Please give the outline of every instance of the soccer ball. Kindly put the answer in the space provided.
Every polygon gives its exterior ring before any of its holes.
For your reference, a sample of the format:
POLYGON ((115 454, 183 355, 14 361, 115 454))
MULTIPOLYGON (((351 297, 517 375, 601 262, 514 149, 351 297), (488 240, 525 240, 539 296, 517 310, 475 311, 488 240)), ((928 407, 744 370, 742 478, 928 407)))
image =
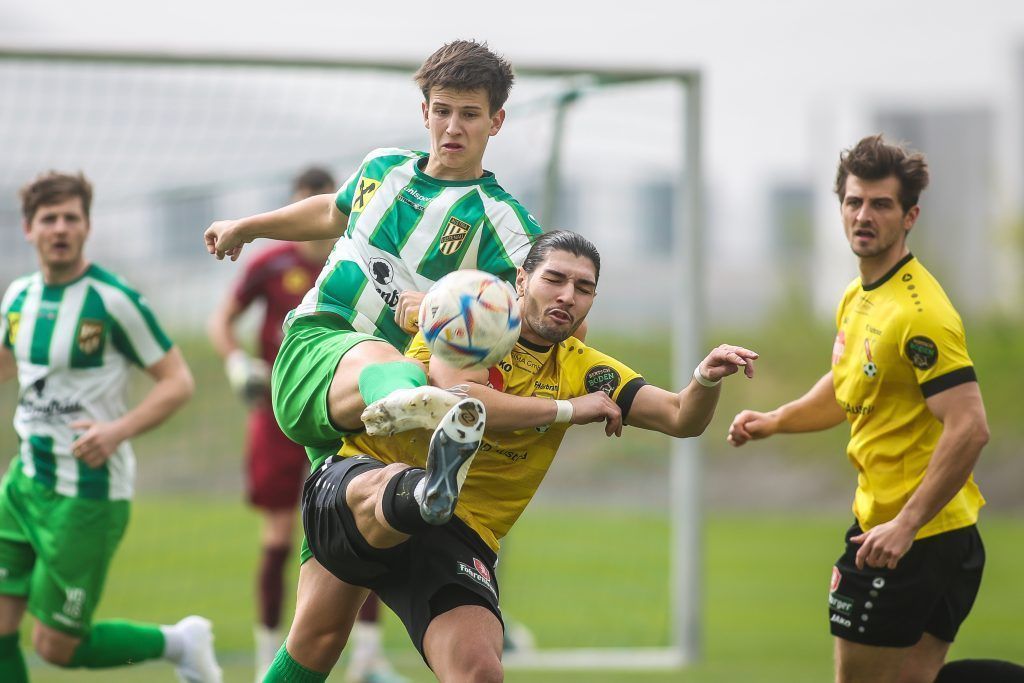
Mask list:
POLYGON ((424 297, 419 314, 419 325, 431 353, 453 367, 484 369, 489 368, 509 353, 519 337, 521 320, 514 293, 510 286, 494 275, 476 270, 459 270, 446 275, 435 283, 424 297))

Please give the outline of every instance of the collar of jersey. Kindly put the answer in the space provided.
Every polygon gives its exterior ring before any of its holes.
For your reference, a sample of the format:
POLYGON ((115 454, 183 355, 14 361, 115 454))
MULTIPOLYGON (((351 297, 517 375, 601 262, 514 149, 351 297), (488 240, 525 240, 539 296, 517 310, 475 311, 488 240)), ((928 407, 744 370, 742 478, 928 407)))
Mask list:
POLYGON ((553 345, 545 346, 531 342, 522 337, 518 338, 518 344, 529 350, 541 353, 545 353, 551 350, 553 345))
POLYGON ((50 284, 46 282, 42 275, 42 272, 39 273, 42 283, 44 287, 53 290, 57 290, 69 287, 80 281, 91 273, 95 267, 91 262, 84 271, 77 277, 70 281, 58 284, 50 284))
POLYGON ((861 286, 864 291, 870 291, 878 288, 894 276, 905 265, 914 259, 913 253, 909 253, 893 266, 889 271, 876 281, 870 284, 862 284, 861 286))
POLYGON ((468 180, 442 180, 426 174, 422 167, 425 167, 429 159, 429 155, 425 155, 416 161, 414 167, 417 177, 427 182, 446 187, 460 187, 491 183, 495 182, 494 176, 493 172, 485 170, 482 177, 468 180))

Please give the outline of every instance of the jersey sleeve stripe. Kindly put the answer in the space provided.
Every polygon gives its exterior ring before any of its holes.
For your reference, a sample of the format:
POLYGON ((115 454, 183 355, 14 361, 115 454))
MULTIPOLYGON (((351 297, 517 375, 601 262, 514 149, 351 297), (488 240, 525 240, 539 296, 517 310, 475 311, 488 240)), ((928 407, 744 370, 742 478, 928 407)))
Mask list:
POLYGON ((627 418, 636 395, 641 388, 648 384, 643 377, 635 377, 626 384, 618 393, 615 401, 621 410, 623 422, 625 422, 627 418))
POLYGON ((977 378, 975 370, 973 366, 967 366, 950 372, 922 383, 920 387, 925 398, 928 398, 946 390, 965 383, 972 382, 977 382, 977 378))
MULTIPOLYGON (((157 324, 148 307, 138 299, 138 295, 132 296, 122 288, 111 286, 97 282, 97 289, 103 298, 111 318, 123 336, 122 342, 126 342, 134 352, 133 360, 143 367, 149 367, 161 359, 170 348, 172 344, 157 324)), ((117 346, 123 350, 128 351, 121 345, 117 346)), ((131 358, 133 354, 125 353, 131 358)))

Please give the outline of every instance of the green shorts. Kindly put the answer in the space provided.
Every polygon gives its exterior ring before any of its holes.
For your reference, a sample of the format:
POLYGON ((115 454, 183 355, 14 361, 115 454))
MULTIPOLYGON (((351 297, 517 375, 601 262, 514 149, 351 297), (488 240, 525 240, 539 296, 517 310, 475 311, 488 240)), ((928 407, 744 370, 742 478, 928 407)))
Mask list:
POLYGON ((112 558, 126 529, 130 514, 130 502, 126 500, 97 500, 66 497, 22 474, 20 460, 15 459, 0 485, 0 594, 27 598, 27 610, 43 624, 76 637, 88 634, 94 613, 99 601, 112 558))
POLYGON ((367 341, 384 341, 377 337, 352 330, 347 322, 334 316, 319 315, 298 318, 289 327, 273 366, 271 385, 273 409, 279 426, 288 438, 305 447, 312 463, 337 452, 346 433, 331 423, 328 406, 328 392, 339 362, 346 353, 358 344, 367 341))

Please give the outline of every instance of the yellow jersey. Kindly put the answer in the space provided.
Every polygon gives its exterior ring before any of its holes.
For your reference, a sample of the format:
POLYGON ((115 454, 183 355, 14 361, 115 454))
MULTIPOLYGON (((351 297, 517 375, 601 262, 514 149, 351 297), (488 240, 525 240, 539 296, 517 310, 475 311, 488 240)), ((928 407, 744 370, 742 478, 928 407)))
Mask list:
MULTIPOLYGON (((496 433, 487 432, 468 473, 454 513, 497 552, 500 540, 517 520, 534 495, 550 466, 570 423, 559 423, 541 427, 496 433)), ((625 419, 636 393, 645 383, 640 375, 620 362, 587 346, 573 336, 552 347, 542 347, 520 340, 509 354, 489 371, 489 384, 493 389, 517 396, 569 399, 600 390, 605 391, 619 406, 625 419)), ((367 454, 385 463, 400 462, 424 468, 430 434, 423 429, 388 437, 371 437, 364 433, 347 437, 340 453, 343 457, 367 454)), ((405 354, 428 364, 431 353, 419 333, 405 354)))
MULTIPOLYGON (((851 426, 847 455, 859 473, 853 511, 864 531, 895 518, 922 481, 943 428, 941 422, 929 411, 925 399, 946 389, 977 379, 967 350, 963 322, 937 281, 910 253, 877 282, 866 286, 857 278, 848 286, 838 307, 836 320, 838 331, 833 347, 832 368, 835 395, 851 426)), ((974 524, 985 501, 972 477, 943 509, 920 529, 916 538, 922 538, 974 524)))

